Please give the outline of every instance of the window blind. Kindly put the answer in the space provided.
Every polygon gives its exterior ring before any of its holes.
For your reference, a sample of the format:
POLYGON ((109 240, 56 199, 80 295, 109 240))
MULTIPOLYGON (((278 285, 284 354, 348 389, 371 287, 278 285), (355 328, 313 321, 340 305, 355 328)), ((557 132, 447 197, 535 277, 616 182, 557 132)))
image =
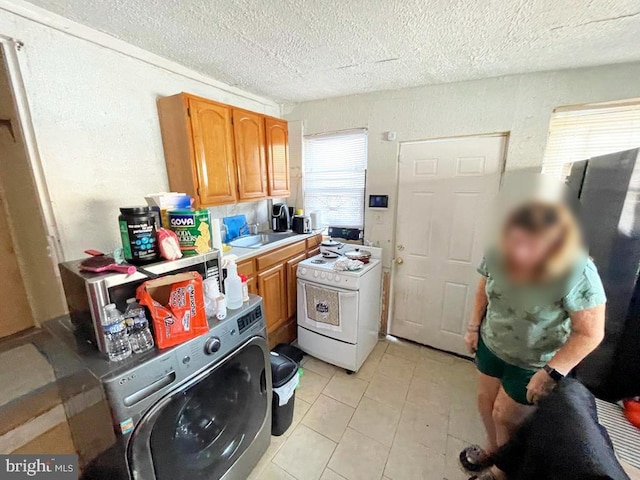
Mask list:
POLYGON ((587 106, 583 108, 575 108, 557 109, 553 114, 550 124, 548 140, 543 159, 542 173, 548 174, 563 179, 570 173, 571 164, 577 161, 586 160, 593 157, 635 148, 640 146, 640 100, 629 102, 587 106))
POLYGON ((364 202, 367 161, 367 131, 362 129, 327 134, 304 136, 304 207, 306 212, 321 211, 324 225, 364 228, 364 202))

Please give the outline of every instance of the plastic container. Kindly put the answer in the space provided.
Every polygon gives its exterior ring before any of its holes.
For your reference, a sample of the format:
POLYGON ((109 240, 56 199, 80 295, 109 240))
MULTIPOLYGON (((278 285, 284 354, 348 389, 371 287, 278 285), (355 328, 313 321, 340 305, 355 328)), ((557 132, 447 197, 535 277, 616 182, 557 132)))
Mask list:
POLYGON ((208 319, 214 317, 221 321, 226 317, 226 301, 224 295, 220 292, 218 278, 214 276, 211 276, 204 280, 203 279, 205 306, 205 311, 208 319))
POLYGON ((299 382, 298 369, 298 364, 286 356, 273 352, 270 353, 273 390, 272 409, 272 435, 277 436, 281 435, 290 427, 293 417, 295 398, 295 390, 299 382))
POLYGON ((129 340, 133 353, 142 353, 149 350, 154 347, 154 342, 144 308, 139 304, 135 298, 131 298, 127 300, 127 308, 124 315, 125 321, 129 334, 129 340))
POLYGON ((242 307, 243 303, 242 286, 242 282, 237 272, 237 266, 234 262, 230 262, 227 266, 227 276, 224 282, 226 302, 228 309, 238 309, 242 307))
POLYGON ((158 214, 147 206, 142 206, 138 207, 128 207, 120 208, 121 213, 118 218, 125 260, 130 263, 140 265, 151 263, 159 260, 159 250, 157 242, 158 214))
POLYGON ((120 361, 131 356, 132 350, 129 340, 126 327, 122 313, 117 309, 114 303, 105 306, 105 318, 102 325, 105 338, 106 353, 110 361, 120 361))
POLYGON ((246 275, 240 274, 240 278, 242 283, 242 296, 243 302, 245 302, 249 301, 248 281, 248 277, 246 275))

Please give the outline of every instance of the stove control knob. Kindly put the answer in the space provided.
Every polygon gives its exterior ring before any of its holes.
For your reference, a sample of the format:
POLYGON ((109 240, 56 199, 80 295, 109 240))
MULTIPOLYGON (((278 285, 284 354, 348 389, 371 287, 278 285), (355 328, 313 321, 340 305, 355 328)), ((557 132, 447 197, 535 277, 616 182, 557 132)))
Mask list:
POLYGON ((335 281, 338 282, 340 282, 341 278, 339 275, 336 275, 335 277, 335 281))
POLYGON ((319 272, 317 271, 314 272, 314 276, 316 279, 319 275, 319 272))
POLYGON ((323 272, 321 274, 321 278, 324 279, 325 279, 327 275, 325 274, 327 273, 323 272))
POLYGON ((300 274, 302 275, 306 275, 307 271, 307 269, 305 268, 301 268, 300 270, 300 274))
POLYGON ((219 338, 217 337, 211 337, 206 340, 204 347, 205 353, 209 355, 215 353, 219 350, 221 346, 221 342, 219 338))
POLYGON ((328 279, 329 280, 333 280, 333 274, 331 273, 329 273, 327 277, 328 279))

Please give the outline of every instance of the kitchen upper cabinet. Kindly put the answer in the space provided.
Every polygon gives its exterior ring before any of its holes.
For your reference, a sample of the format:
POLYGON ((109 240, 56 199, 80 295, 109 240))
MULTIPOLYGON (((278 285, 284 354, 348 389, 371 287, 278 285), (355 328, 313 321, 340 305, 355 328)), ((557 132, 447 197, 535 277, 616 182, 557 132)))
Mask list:
POLYGON ((232 112, 229 106, 186 94, 179 94, 158 99, 158 109, 170 189, 174 191, 187 193, 195 199, 197 206, 209 206, 233 203, 237 200, 237 193, 233 143, 232 112))
POLYGON ((195 163, 198 178, 200 203, 204 205, 214 205, 232 202, 236 200, 236 183, 233 159, 233 136, 231 122, 231 110, 227 107, 194 99, 189 99, 189 110, 193 139, 195 163))
POLYGON ((268 186, 268 195, 272 197, 287 197, 290 195, 288 142, 288 131, 287 122, 283 120, 265 116, 266 144, 268 186))
POLYGON ((238 196, 240 200, 253 200, 267 197, 267 174, 265 154, 265 134, 264 117, 259 114, 243 110, 233 109, 233 128, 235 144, 235 154, 238 178, 238 196))
POLYGON ((263 298, 266 323, 268 331, 273 331, 287 321, 288 317, 287 312, 288 308, 287 303, 287 288, 286 281, 285 264, 280 264, 258 274, 257 279, 259 295, 263 298))
POLYGON ((297 303, 297 268, 299 263, 306 258, 306 254, 302 253, 286 262, 287 297, 288 301, 287 309, 288 319, 296 315, 297 303))
POLYGON ((263 199, 267 197, 285 197, 290 195, 287 125, 285 121, 254 112, 244 110, 185 93, 158 99, 158 109, 170 190, 186 193, 195 199, 197 208, 263 199))

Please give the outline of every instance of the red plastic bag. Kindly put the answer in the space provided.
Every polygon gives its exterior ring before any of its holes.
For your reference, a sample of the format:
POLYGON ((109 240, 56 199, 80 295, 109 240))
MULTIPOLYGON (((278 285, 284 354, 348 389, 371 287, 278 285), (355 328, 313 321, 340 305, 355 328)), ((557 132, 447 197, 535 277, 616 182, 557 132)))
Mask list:
POLYGON ((177 345, 203 334, 209 331, 205 310, 203 290, 203 281, 201 275, 196 272, 186 272, 175 275, 166 276, 145 282, 136 289, 136 296, 140 303, 148 308, 151 314, 153 325, 153 331, 156 344, 160 349, 177 345))

